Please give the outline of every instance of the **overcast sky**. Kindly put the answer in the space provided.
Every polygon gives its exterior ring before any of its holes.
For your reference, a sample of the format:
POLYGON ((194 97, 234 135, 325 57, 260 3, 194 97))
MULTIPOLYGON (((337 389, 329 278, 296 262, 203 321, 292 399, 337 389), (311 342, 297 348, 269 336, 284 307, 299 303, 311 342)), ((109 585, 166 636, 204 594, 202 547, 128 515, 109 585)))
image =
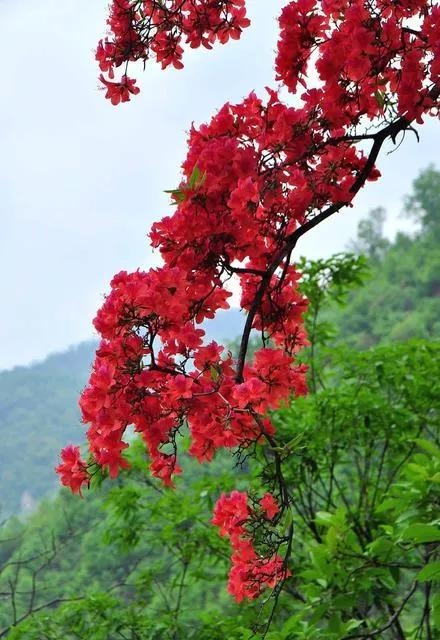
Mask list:
MULTIPOLYGON (((247 0, 253 26, 246 31, 240 42, 216 47, 214 51, 189 52, 184 71, 161 71, 154 63, 138 74, 141 93, 130 103, 114 108, 99 91, 93 50, 104 29, 106 0, 0 0, 0 51, 2 87, 0 106, 0 266, 3 276, 0 281, 0 370, 37 360, 52 352, 94 336, 91 322, 114 273, 122 269, 149 268, 156 260, 145 237, 152 222, 170 211, 164 191, 177 185, 180 163, 184 157, 186 134, 191 122, 204 122, 226 101, 238 101, 253 89, 262 94, 266 84, 273 84, 273 53, 277 36, 275 19, 284 2, 279 0, 247 0)), ((359 218, 376 205, 384 205, 390 213, 387 230, 391 236, 402 222, 398 220, 402 198, 419 171, 437 158, 440 135, 440 124, 431 121, 422 128, 419 146, 412 135, 379 165, 384 174, 381 182, 367 186, 353 207, 311 233, 298 247, 298 253, 316 257, 341 251, 354 234, 359 218)))

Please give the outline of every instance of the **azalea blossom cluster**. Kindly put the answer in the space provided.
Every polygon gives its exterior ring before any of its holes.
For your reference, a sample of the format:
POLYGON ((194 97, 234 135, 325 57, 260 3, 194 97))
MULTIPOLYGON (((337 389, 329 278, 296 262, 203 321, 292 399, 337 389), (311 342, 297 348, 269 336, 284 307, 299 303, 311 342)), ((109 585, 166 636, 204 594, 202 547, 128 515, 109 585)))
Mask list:
MULTIPOLYGON (((263 442, 273 451, 275 496, 266 494, 258 510, 249 506, 246 494, 238 492, 219 498, 212 521, 230 538, 233 553, 229 589, 237 599, 257 597, 264 587, 275 587, 289 575, 287 564, 275 549, 262 555, 255 549, 252 524, 264 511, 263 524, 274 528, 289 504, 271 411, 306 391, 306 368, 296 362, 296 352, 307 343, 302 320, 308 304, 299 291, 300 276, 290 259, 299 237, 348 204, 367 181, 379 178, 375 163, 384 141, 404 133, 427 114, 437 114, 440 91, 440 7, 424 0, 296 0, 287 4, 281 13, 276 72, 281 88, 300 92, 296 106, 282 100, 278 88, 268 88, 264 99, 251 92, 240 104, 225 104, 209 122, 191 129, 179 187, 170 192, 175 210, 151 228, 150 241, 163 257, 162 267, 116 275, 93 324, 101 337, 90 379, 80 399, 83 421, 88 424, 89 461, 82 460, 78 446, 64 449, 57 469, 63 483, 79 493, 98 465, 114 477, 126 466, 127 428, 132 427, 145 441, 152 475, 170 486, 179 470, 177 440, 182 428, 188 428, 191 442, 189 452, 201 462, 210 460, 219 448, 244 451, 263 442), (202 323, 229 306, 230 282, 233 278, 245 317, 239 353, 236 359, 220 344, 206 341, 202 323), (250 361, 247 346, 252 329, 260 333, 264 344, 250 361)), ((163 65, 181 66, 182 42, 194 47, 237 37, 248 24, 243 0, 141 1, 113 0, 108 21, 112 37, 100 43, 96 54, 102 71, 113 79, 114 68, 153 56, 163 65)), ((138 90, 125 74, 121 83, 104 79, 112 103, 128 100, 138 90)))
POLYGON ((316 121, 321 124, 330 122, 334 128, 357 124, 362 116, 370 118, 398 114, 406 117, 408 121, 416 120, 421 123, 423 114, 438 107, 435 89, 439 82, 440 64, 440 45, 438 37, 440 26, 440 8, 436 3, 424 0, 375 0, 371 1, 357 0, 296 0, 285 5, 280 18, 280 37, 276 61, 277 78, 294 94, 301 83, 306 89, 305 101, 316 109, 316 121), (319 88, 310 90, 309 74, 313 71, 317 73, 322 84, 319 88))
MULTIPOLYGON (((112 280, 112 290, 95 319, 95 328, 104 336, 97 353, 89 383, 81 395, 80 405, 84 422, 91 423, 87 434, 91 454, 95 463, 107 470, 112 478, 127 464, 122 454, 128 445, 123 439, 127 426, 132 425, 142 436, 149 451, 151 473, 170 486, 173 474, 180 473, 174 445, 176 434, 184 423, 188 424, 192 442, 189 452, 200 461, 209 461, 219 447, 244 447, 275 432, 270 420, 263 417, 268 410, 276 408, 294 392, 305 393, 305 366, 294 366, 294 358, 282 349, 263 348, 258 351, 252 364, 245 367, 243 381, 238 384, 231 354, 223 355, 224 348, 215 343, 203 344, 204 331, 197 324, 210 317, 219 309, 227 307, 228 292, 222 287, 220 279, 209 279, 207 270, 194 274, 185 272, 180 267, 164 267, 145 272, 120 273, 112 280), (256 411, 262 420, 254 420, 256 411)), ((59 468, 64 483, 79 492, 78 472, 88 466, 70 455, 63 455, 63 463, 59 468)), ((83 476, 83 484, 89 483, 86 472, 83 476)))
POLYGON ((179 70, 183 67, 182 58, 185 45, 195 49, 201 45, 210 50, 215 42, 225 43, 230 39, 239 39, 243 29, 251 24, 246 15, 245 0, 112 0, 108 21, 109 32, 107 37, 99 41, 96 53, 96 58, 102 72, 100 79, 106 89, 106 96, 113 104, 128 101, 131 95, 139 92, 136 82, 123 73, 119 80, 115 80, 115 69, 122 66, 126 68, 128 62, 140 60, 145 62, 152 57, 160 64, 163 69, 171 65, 179 70))
POLYGON ((233 491, 230 495, 222 494, 215 506, 212 523, 220 528, 220 535, 229 537, 232 549, 232 566, 229 574, 228 591, 239 602, 246 598, 251 599, 257 598, 266 587, 275 587, 277 583, 286 579, 290 574, 283 559, 277 554, 267 557, 259 555, 255 549, 251 535, 248 528, 253 519, 263 518, 269 522, 281 511, 274 498, 270 493, 266 493, 259 502, 259 513, 249 507, 248 496, 246 492, 233 491))

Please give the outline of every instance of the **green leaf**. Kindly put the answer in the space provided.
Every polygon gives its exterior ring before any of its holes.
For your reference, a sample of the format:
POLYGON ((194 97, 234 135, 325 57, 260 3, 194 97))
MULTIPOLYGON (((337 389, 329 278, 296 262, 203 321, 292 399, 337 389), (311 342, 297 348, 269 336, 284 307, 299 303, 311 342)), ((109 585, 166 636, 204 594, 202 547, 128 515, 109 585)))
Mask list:
POLYGON ((339 611, 333 613, 328 623, 328 629, 330 632, 338 634, 341 630, 341 615, 339 611))
POLYGON ((200 171, 198 167, 194 166, 193 170, 190 177, 188 181, 188 185, 190 188, 194 188, 196 186, 197 182, 200 177, 200 171))
POLYGON ((219 378, 220 373, 219 371, 219 367, 217 366, 211 365, 210 368, 210 372, 212 380, 216 383, 219 378))
POLYGON ((363 621, 361 620, 352 619, 347 622, 345 626, 345 633, 351 631, 353 631, 358 628, 363 624, 363 621))
POLYGON ((300 622, 302 614, 301 613, 293 615, 287 619, 282 628, 282 634, 286 636, 291 633, 297 631, 301 628, 300 622))
POLYGON ((384 537, 379 537, 370 544, 368 546, 368 551, 370 556, 377 557, 383 557, 390 553, 394 547, 394 542, 384 537))
POLYGON ((283 526, 283 532, 286 533, 288 532, 293 522, 294 518, 293 514, 291 509, 288 509, 285 516, 283 526))
POLYGON ((185 201, 186 197, 185 192, 180 189, 174 189, 170 190, 165 190, 164 193, 169 193, 174 201, 172 204, 174 205, 179 203, 185 201))
POLYGON ((310 624, 314 625, 315 624, 323 619, 324 619, 326 613, 327 613, 329 604, 328 606, 327 602, 322 604, 319 604, 315 605, 313 609, 313 613, 310 619, 310 624))
POLYGON ((414 442, 422 449, 426 452, 439 459, 440 459, 440 448, 439 448, 431 441, 424 439, 415 439, 414 442))
POLYGON ((206 179, 206 171, 202 174, 199 168, 195 166, 188 180, 187 186, 191 189, 195 189, 203 185, 206 179))
POLYGON ((316 524, 318 524, 322 526, 329 527, 334 523, 334 514, 324 511, 318 511, 316 514, 315 520, 316 524))
POLYGON ((341 594, 335 596, 332 601, 332 605, 336 608, 342 610, 346 610, 352 608, 356 603, 356 596, 353 594, 341 594))
POLYGON ((401 535, 401 541, 412 541, 416 543, 424 543, 435 542, 440 541, 440 528, 436 526, 432 525, 422 524, 413 524, 406 528, 401 535))
POLYGON ((419 573, 416 578, 420 582, 428 581, 433 580, 440 580, 440 561, 434 561, 427 564, 419 573))
POLYGON ((437 593, 432 599, 432 617, 433 625, 438 629, 440 629, 440 593, 437 593))
POLYGON ((385 570, 378 570, 378 573, 377 578, 380 583, 384 585, 387 589, 392 590, 396 587, 396 582, 391 571, 392 570, 383 569, 385 570))

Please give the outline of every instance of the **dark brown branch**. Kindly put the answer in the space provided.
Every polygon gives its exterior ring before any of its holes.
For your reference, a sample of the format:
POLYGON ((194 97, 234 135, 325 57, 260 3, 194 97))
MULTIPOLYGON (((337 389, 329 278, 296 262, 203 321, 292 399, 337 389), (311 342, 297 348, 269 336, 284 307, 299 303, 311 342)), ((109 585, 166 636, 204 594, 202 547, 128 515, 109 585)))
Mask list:
MULTIPOLYGON (((249 340, 253 322, 274 273, 283 261, 292 251, 301 237, 349 204, 348 202, 339 202, 331 205, 296 230, 285 239, 284 246, 280 249, 267 269, 261 281, 248 314, 242 336, 237 363, 236 380, 239 383, 243 382, 243 373, 249 340)), ((366 162, 350 189, 350 194, 356 195, 364 185, 374 167, 384 142, 389 138, 395 143, 397 135, 411 127, 411 121, 402 115, 375 134, 368 134, 368 138, 373 139, 374 141, 366 162)), ((440 87, 434 86, 428 94, 429 99, 436 100, 440 95, 440 87)), ((352 137, 361 139, 360 135, 352 137)))
POLYGON ((344 636, 343 640, 368 639, 376 637, 381 635, 385 631, 394 625, 398 619, 402 611, 416 590, 417 586, 417 582, 414 582, 411 588, 402 601, 399 606, 385 624, 380 628, 366 633, 352 634, 344 636))
POLYGON ((428 38, 419 31, 416 30, 409 27, 403 27, 402 30, 405 34, 406 33, 413 35, 418 38, 420 38, 423 42, 427 42, 428 38))

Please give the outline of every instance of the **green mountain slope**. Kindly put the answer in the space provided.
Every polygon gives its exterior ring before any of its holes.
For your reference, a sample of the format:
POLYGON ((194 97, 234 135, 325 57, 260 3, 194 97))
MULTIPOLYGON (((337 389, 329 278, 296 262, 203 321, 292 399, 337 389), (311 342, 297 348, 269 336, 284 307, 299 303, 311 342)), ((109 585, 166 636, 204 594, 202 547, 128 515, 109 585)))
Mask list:
POLYGON ((59 448, 67 442, 78 437, 79 412, 77 402, 78 396, 86 381, 95 346, 93 342, 86 342, 64 353, 51 356, 41 363, 28 367, 18 367, 10 371, 0 372, 0 433, 2 444, 0 451, 0 478, 2 515, 19 512, 21 506, 31 506, 32 502, 58 486, 53 470, 56 463, 59 448))
POLYGON ((345 309, 334 309, 329 318, 338 326, 339 342, 359 348, 367 348, 374 345, 406 340, 415 337, 430 339, 440 337, 440 172, 430 167, 415 180, 412 193, 405 201, 405 212, 418 223, 418 231, 411 236, 399 233, 392 244, 381 235, 385 212, 381 209, 373 211, 368 219, 361 222, 357 239, 351 247, 355 252, 366 254, 370 260, 371 274, 364 286, 355 290, 349 295, 345 309))

